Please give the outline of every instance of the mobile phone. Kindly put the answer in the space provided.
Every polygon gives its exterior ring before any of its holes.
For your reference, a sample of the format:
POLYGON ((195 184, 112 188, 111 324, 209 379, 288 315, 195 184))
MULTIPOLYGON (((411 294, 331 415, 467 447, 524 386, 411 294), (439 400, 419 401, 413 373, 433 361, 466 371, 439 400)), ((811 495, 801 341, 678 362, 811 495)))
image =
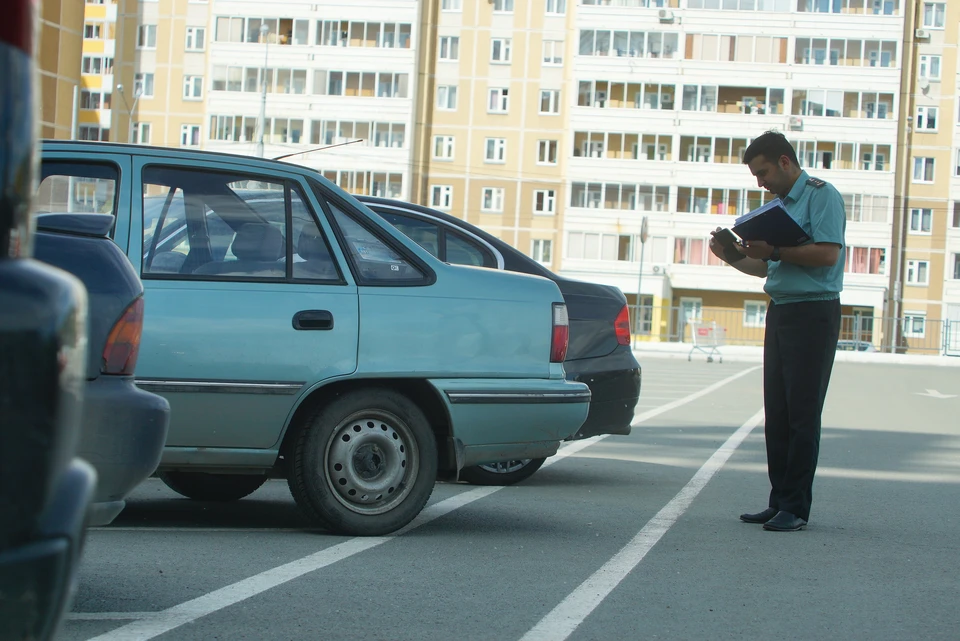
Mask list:
POLYGON ((730 248, 737 244, 737 239, 733 232, 725 228, 717 232, 716 232, 714 236, 721 245, 725 248, 730 248))

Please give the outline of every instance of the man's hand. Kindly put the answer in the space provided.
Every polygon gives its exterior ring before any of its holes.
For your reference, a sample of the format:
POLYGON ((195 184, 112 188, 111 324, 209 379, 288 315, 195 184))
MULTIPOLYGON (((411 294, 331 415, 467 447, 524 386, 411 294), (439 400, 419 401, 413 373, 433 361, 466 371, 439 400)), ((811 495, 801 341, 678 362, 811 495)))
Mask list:
POLYGON ((772 255, 774 247, 766 242, 757 240, 759 241, 748 241, 743 243, 742 253, 751 258, 760 259, 760 260, 767 259, 772 255))
MULTIPOLYGON (((711 238, 709 242, 709 247, 713 254, 725 262, 731 263, 730 262, 725 255, 725 248, 716 238, 716 234, 723 229, 717 226, 716 230, 711 232, 711 238)), ((737 252, 741 254, 745 253, 740 248, 739 243, 733 246, 737 252)))

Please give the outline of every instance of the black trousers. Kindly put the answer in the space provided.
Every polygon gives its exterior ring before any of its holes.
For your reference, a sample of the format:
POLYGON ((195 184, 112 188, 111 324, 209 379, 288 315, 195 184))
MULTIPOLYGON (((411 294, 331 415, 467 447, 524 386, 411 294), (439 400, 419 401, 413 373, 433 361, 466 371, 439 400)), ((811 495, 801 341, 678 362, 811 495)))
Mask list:
POLYGON ((818 459, 822 411, 835 356, 840 324, 840 302, 832 300, 769 305, 766 317, 763 370, 765 417, 765 435, 769 476, 771 487, 769 507, 786 511, 808 521, 812 500, 812 486, 818 459))

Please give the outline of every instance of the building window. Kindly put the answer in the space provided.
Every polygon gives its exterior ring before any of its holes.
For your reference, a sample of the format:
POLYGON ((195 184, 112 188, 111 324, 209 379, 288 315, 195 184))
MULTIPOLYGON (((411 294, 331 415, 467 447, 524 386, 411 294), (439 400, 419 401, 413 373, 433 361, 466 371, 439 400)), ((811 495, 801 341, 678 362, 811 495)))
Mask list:
POLYGON ((538 143, 538 153, 537 164, 553 165, 557 165, 558 141, 554 140, 540 140, 538 143))
POLYGON ((566 0, 547 0, 546 5, 546 14, 551 15, 564 15, 566 12, 566 0))
POLYGON ((540 103, 539 114, 545 114, 556 115, 560 113, 560 90, 540 90, 540 103))
POLYGON ((514 11, 514 0, 494 0, 493 5, 494 3, 493 10, 496 13, 510 13, 514 11))
POLYGON ((910 338, 925 338, 925 320, 926 314, 923 312, 914 312, 905 312, 903 322, 903 336, 910 338))
POLYGON ((462 0, 442 0, 441 7, 441 11, 462 11, 462 0))
POLYGON ((922 183, 929 183, 934 182, 934 158, 926 157, 915 157, 914 161, 913 182, 922 183))
POLYGON ((459 37, 453 36, 440 36, 439 57, 440 60, 455 61, 459 59, 459 37))
POLYGON ((150 139, 151 127, 150 123, 144 122, 134 123, 133 130, 134 137, 131 142, 138 144, 150 144, 150 139))
POLYGON ((181 126, 181 133, 180 144, 182 147, 199 146, 200 142, 201 129, 200 125, 192 125, 186 124, 181 126))
POLYGON ((156 49, 157 29, 157 25, 142 25, 139 27, 138 36, 137 47, 143 49, 156 49))
POLYGON ((951 226, 954 228, 960 228, 960 200, 953 202, 951 226))
POLYGON ((453 187, 450 185, 433 185, 431 188, 431 195, 430 202, 431 206, 440 209, 449 209, 452 207, 453 187))
POLYGON ((437 87, 437 108, 441 110, 456 110, 457 106, 457 85, 442 85, 437 87))
POLYGON ((489 212, 503 212, 504 188, 483 188, 482 193, 482 197, 481 210, 489 212))
POLYGON ((960 254, 955 253, 952 254, 953 260, 953 264, 952 279, 956 280, 960 280, 960 254))
POLYGON ((907 284, 923 286, 929 284, 929 262, 918 260, 907 260, 907 269, 906 280, 907 284))
POLYGON ((200 100, 203 96, 203 76, 191 76, 184 76, 183 93, 183 98, 186 100, 200 100))
POLYGON ((154 97, 154 73, 136 73, 134 79, 134 97, 149 98, 154 97))
POLYGON ((943 29, 945 26, 946 2, 925 2, 923 5, 922 28, 943 29))
POLYGON ((186 27, 186 32, 185 51, 205 51, 205 27, 186 27))
POLYGON ((933 209, 922 209, 916 208, 911 210, 910 219, 910 232, 917 234, 931 234, 932 220, 933 209))
POLYGON ((745 301, 744 308, 743 327, 763 327, 765 324, 765 320, 767 309, 767 303, 758 301, 745 301))
POLYGON ((489 88, 488 112, 493 113, 507 113, 509 108, 509 90, 506 88, 489 88))
POLYGON ((78 128, 78 136, 79 140, 88 141, 109 141, 110 137, 109 136, 110 131, 109 128, 103 128, 93 125, 80 125, 78 128))
POLYGON ((506 140, 501 138, 487 138, 485 141, 485 162, 496 163, 504 163, 506 160, 506 140))
POLYGON ((955 162, 954 177, 960 177, 960 149, 956 150, 955 162))
POLYGON ((553 215, 556 213, 556 198, 554 190, 534 190, 534 214, 553 215))
POLYGON ((85 23, 84 28, 84 39, 92 39, 97 40, 102 39, 103 33, 103 25, 100 23, 85 23))
POLYGON ((546 239, 533 239, 532 242, 531 253, 531 257, 542 264, 549 266, 552 262, 552 240, 546 239))
POLYGON ((491 62, 505 64, 510 63, 511 59, 511 39, 497 38, 491 39, 491 62))
POLYGON ((434 137, 433 158, 438 159, 443 159, 452 160, 454 156, 454 136, 439 135, 434 137))
POLYGON ((543 64, 557 66, 563 64, 563 54, 564 42, 555 40, 543 40, 543 64))
POLYGON ((937 121, 938 107, 922 106, 917 108, 916 125, 916 129, 919 131, 937 131, 937 121))
POLYGON ((83 74, 104 75, 112 75, 114 60, 112 57, 91 56, 82 56, 81 71, 83 74))
POLYGON ((851 273, 881 275, 885 273, 885 248, 873 247, 847 247, 845 271, 851 273))
POLYGON ((920 55, 919 76, 934 81, 939 81, 941 78, 941 56, 937 55, 920 55))

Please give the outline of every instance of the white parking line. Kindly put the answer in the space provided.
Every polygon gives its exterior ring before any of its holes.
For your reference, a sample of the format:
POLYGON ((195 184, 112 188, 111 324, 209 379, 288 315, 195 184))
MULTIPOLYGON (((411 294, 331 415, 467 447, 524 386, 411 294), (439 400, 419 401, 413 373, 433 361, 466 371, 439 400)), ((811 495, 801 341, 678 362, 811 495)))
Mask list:
MULTIPOLYGON (((302 558, 260 573, 178 605, 155 613, 132 613, 139 619, 87 641, 145 641, 250 598, 309 573, 378 546, 464 506, 499 491, 504 487, 493 486, 473 488, 427 507, 408 525, 385 537, 356 537, 302 558)), ((652 410, 636 414, 633 426, 697 399, 759 368, 753 367, 737 373, 697 392, 652 410)), ((606 437, 603 435, 565 444, 558 453, 544 462, 547 466, 572 455, 606 437)), ((72 613, 70 618, 81 619, 98 613, 72 613)), ((112 617, 122 613, 105 613, 112 617)))
POLYGON ((763 408, 749 419, 713 454, 679 493, 650 520, 627 545, 567 597, 522 637, 520 641, 565 641, 594 610, 638 564, 689 507, 696 497, 742 442, 763 418, 763 408))

